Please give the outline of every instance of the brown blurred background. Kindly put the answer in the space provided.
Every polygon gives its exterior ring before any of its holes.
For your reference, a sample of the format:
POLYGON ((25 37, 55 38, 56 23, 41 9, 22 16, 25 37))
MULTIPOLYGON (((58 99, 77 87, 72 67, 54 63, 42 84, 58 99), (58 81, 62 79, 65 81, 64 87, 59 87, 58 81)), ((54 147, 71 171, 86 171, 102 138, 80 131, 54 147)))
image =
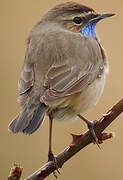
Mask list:
MULTIPOLYGON (((17 83, 24 57, 26 45, 25 41, 32 27, 48 9, 61 2, 66 2, 59 0, 23 0, 19 1, 15 0, 10 1, 8 0, 1 0, 0 3, 0 79, 0 120, 0 180, 8 179, 7 178, 10 168, 14 162, 20 163, 24 167, 22 179, 32 173, 47 161, 48 139, 48 121, 46 118, 42 127, 31 136, 27 136, 20 134, 15 135, 8 132, 7 127, 10 122, 20 110, 19 106, 16 100, 17 96, 17 83)), ((123 1, 121 0, 114 1, 108 0, 98 1, 100 0, 76 0, 91 7, 92 7, 99 12, 115 12, 116 16, 105 20, 98 24, 97 29, 101 42, 107 51, 110 65, 110 72, 107 79, 107 83, 103 94, 98 105, 85 115, 88 119, 92 120, 98 118, 117 101, 123 96, 123 79, 122 81, 123 73, 123 28, 123 1)), ((96 145, 90 145, 80 152, 65 164, 61 170, 61 176, 58 176, 60 180, 70 179, 72 180, 77 179, 90 180, 111 180, 123 180, 123 116, 122 114, 107 130, 116 132, 116 138, 107 141, 102 145, 102 151, 99 150, 96 145)), ((86 130, 86 125, 80 120, 73 122, 64 122, 62 123, 54 122, 54 130, 53 147, 56 154, 65 148, 71 141, 71 137, 69 133, 80 133, 86 130)), ((46 179, 55 179, 52 174, 46 179)))

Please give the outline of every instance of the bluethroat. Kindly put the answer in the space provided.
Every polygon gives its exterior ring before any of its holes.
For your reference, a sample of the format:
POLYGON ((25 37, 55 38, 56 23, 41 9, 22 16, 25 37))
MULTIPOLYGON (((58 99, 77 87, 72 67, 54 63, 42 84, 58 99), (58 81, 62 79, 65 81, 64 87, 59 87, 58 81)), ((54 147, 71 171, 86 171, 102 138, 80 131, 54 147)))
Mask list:
POLYGON ((22 109, 21 113, 9 124, 9 130, 15 133, 22 132, 26 134, 31 134, 39 128, 43 121, 45 114, 49 117, 50 126, 49 127, 49 145, 48 160, 55 160, 52 150, 52 130, 53 118, 59 121, 74 120, 79 117, 87 123, 93 138, 96 143, 98 140, 93 129, 93 122, 90 122, 81 115, 97 103, 104 89, 106 74, 108 70, 108 64, 107 57, 94 28, 98 22, 103 19, 115 15, 111 13, 98 14, 91 8, 75 2, 69 2, 60 4, 49 10, 33 28, 31 31, 27 41, 27 48, 18 86, 19 92, 18 100, 22 109))

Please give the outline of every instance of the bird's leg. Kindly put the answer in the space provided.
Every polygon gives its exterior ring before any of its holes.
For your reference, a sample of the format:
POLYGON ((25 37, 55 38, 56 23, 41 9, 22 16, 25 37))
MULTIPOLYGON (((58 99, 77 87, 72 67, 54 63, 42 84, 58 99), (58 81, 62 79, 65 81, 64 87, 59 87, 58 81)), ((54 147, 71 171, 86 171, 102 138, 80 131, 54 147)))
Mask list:
MULTIPOLYGON (((57 160, 52 151, 52 132, 53 120, 52 116, 49 116, 49 146, 48 157, 48 161, 53 161, 55 167, 58 173, 60 174, 59 169, 58 171, 59 166, 58 165, 57 160)), ((57 174, 56 176, 55 172, 53 172, 54 175, 57 179, 57 174)))
POLYGON ((49 118, 49 146, 48 157, 48 161, 52 161, 53 159, 52 146, 52 129, 53 123, 53 119, 50 115, 49 118))
POLYGON ((96 120, 92 121, 90 121, 85 118, 79 114, 78 113, 78 117, 82 119, 87 125, 91 135, 93 139, 93 142, 97 144, 97 146, 101 149, 99 145, 99 141, 96 135, 94 129, 94 125, 98 122, 96 120))

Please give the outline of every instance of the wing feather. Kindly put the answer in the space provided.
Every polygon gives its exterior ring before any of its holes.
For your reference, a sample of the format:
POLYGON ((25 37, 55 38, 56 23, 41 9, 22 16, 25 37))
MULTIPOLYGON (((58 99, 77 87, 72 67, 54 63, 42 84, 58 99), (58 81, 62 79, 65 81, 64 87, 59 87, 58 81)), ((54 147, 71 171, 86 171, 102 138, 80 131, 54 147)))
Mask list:
POLYGON ((47 88, 47 89, 44 94, 41 98, 41 101, 45 102, 47 104, 56 103, 54 102, 62 98, 76 93, 81 92, 95 79, 96 74, 95 72, 95 76, 92 76, 90 72, 86 72, 85 74, 81 73, 81 69, 80 69, 76 66, 75 65, 71 67, 68 65, 64 66, 66 67, 64 71, 61 66, 61 74, 58 70, 58 69, 60 69, 59 65, 57 69, 57 67, 51 67, 48 73, 45 80, 47 81, 44 81, 47 88), (52 77, 49 76, 51 75, 49 72, 54 72, 52 73, 52 77), (58 74, 54 73, 58 71, 60 73, 58 74))
POLYGON ((27 64, 24 64, 21 72, 20 78, 18 84, 18 90, 19 94, 18 99, 19 103, 22 105, 25 103, 28 97, 28 95, 32 88, 34 83, 34 74, 33 65, 28 63, 29 64, 25 63, 27 64))

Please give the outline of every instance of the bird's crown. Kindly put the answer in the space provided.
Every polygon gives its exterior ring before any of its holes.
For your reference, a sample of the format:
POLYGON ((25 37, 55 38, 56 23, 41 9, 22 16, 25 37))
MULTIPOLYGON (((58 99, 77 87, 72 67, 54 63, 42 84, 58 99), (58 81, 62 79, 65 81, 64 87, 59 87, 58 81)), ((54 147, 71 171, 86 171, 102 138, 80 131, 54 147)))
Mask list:
POLYGON ((94 12, 94 10, 93 9, 79 3, 73 2, 65 2, 67 3, 62 3, 57 5, 53 8, 48 11, 45 15, 44 17, 47 19, 51 19, 49 20, 62 16, 68 16, 76 14, 80 14, 85 13, 94 12))

